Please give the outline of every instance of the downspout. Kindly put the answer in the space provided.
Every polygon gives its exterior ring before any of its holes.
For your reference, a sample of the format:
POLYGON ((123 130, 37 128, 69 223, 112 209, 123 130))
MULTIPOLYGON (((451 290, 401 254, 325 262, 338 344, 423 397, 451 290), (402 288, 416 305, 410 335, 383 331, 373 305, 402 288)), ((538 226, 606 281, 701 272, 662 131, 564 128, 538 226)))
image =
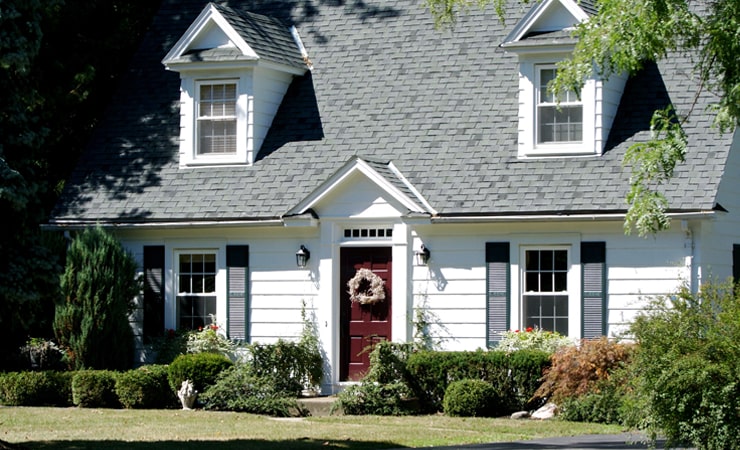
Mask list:
POLYGON ((688 281, 690 290, 693 294, 697 294, 700 281, 700 276, 699 269, 695 263, 695 247, 694 236, 687 220, 681 220, 681 229, 684 234, 685 264, 689 277, 688 281))

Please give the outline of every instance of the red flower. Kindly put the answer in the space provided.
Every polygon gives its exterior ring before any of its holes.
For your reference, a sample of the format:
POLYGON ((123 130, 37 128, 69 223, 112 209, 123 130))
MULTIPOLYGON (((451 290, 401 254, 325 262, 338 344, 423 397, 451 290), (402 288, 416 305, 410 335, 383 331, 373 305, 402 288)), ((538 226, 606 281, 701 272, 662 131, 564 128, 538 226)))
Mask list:
POLYGON ((531 327, 527 327, 526 330, 526 332, 532 332, 533 330, 533 328, 531 327))
POLYGON ((218 326, 214 324, 210 325, 211 330, 215 330, 214 331, 218 330, 218 326))
POLYGON ((519 333, 520 331, 521 330, 517 329, 516 328, 515 333, 519 333))

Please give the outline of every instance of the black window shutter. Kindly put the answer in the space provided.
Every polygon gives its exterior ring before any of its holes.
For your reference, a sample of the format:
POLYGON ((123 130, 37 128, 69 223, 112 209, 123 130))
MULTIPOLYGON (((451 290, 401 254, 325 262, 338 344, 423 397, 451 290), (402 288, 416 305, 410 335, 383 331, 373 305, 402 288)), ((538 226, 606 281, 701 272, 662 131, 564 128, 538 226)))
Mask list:
POLYGON ((488 242, 486 246, 487 288, 487 306, 486 337, 488 347, 496 347, 502 338, 501 333, 508 330, 510 310, 509 302, 510 296, 510 242, 488 242))
POLYGON ((732 272, 735 283, 740 283, 740 244, 733 244, 733 251, 732 255, 733 261, 732 272))
POLYGON ((165 246, 144 246, 143 250, 144 254, 144 259, 143 263, 144 269, 143 330, 145 342, 148 342, 152 338, 163 336, 165 324, 164 315, 165 311, 164 288, 164 270, 165 250, 165 246))
POLYGON ((581 242, 582 291, 582 338, 594 338, 606 335, 607 331, 606 270, 606 247, 605 242, 581 242))
POLYGON ((231 340, 249 341, 248 331, 249 323, 248 285, 249 247, 245 245, 226 246, 228 298, 227 299, 227 316, 228 320, 227 335, 231 340))

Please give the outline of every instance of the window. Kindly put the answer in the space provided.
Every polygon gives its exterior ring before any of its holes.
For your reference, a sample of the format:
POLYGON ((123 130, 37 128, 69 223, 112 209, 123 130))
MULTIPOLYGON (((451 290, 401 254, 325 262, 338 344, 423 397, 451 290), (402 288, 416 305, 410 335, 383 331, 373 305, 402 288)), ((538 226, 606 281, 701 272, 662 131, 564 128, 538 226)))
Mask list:
POLYGON ((557 72, 555 66, 538 66, 537 106, 537 143, 542 144, 572 142, 581 142, 583 138, 583 106, 575 92, 569 91, 562 94, 557 98, 548 90, 549 83, 555 79, 557 72))
POLYGON ((199 83, 197 107, 197 155, 234 155, 237 151, 237 118, 236 114, 237 92, 237 86, 236 82, 206 83, 199 83))
POLYGON ((525 259, 523 279, 523 293, 522 298, 524 327, 535 327, 568 335, 568 305, 569 301, 568 288, 568 251, 564 249, 534 249, 525 251, 525 259))
POLYGON ((205 252, 192 252, 178 254, 177 292, 178 328, 194 330, 211 323, 212 315, 216 315, 216 254, 205 252))

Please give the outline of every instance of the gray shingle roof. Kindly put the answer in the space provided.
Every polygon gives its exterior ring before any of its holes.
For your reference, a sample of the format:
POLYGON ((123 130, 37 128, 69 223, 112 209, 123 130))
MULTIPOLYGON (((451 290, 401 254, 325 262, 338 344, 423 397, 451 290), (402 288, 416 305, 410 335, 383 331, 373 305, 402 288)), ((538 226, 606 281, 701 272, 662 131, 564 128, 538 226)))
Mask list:
MULTIPOLYGON (((110 107, 52 215, 52 221, 174 221, 279 218, 317 188, 328 177, 354 157, 392 163, 440 215, 590 213, 624 212, 629 173, 620 164, 627 146, 648 138, 651 111, 672 101, 682 113, 693 105, 695 92, 690 60, 683 56, 671 57, 659 66, 651 65, 629 81, 603 157, 517 160, 517 106, 518 70, 516 57, 498 49, 521 10, 502 26, 493 10, 473 10, 459 20, 454 30, 437 31, 428 12, 416 1, 319 2, 298 4, 290 0, 229 1, 232 11, 253 11, 297 26, 315 69, 293 81, 253 166, 178 169, 179 101, 179 75, 165 70, 160 61, 207 3, 194 0, 166 0, 110 107)), ((665 187, 672 211, 691 211, 712 209, 729 150, 730 137, 710 128, 711 118, 705 107, 714 99, 704 92, 693 107, 692 119, 686 126, 690 148, 686 162, 665 187)))

